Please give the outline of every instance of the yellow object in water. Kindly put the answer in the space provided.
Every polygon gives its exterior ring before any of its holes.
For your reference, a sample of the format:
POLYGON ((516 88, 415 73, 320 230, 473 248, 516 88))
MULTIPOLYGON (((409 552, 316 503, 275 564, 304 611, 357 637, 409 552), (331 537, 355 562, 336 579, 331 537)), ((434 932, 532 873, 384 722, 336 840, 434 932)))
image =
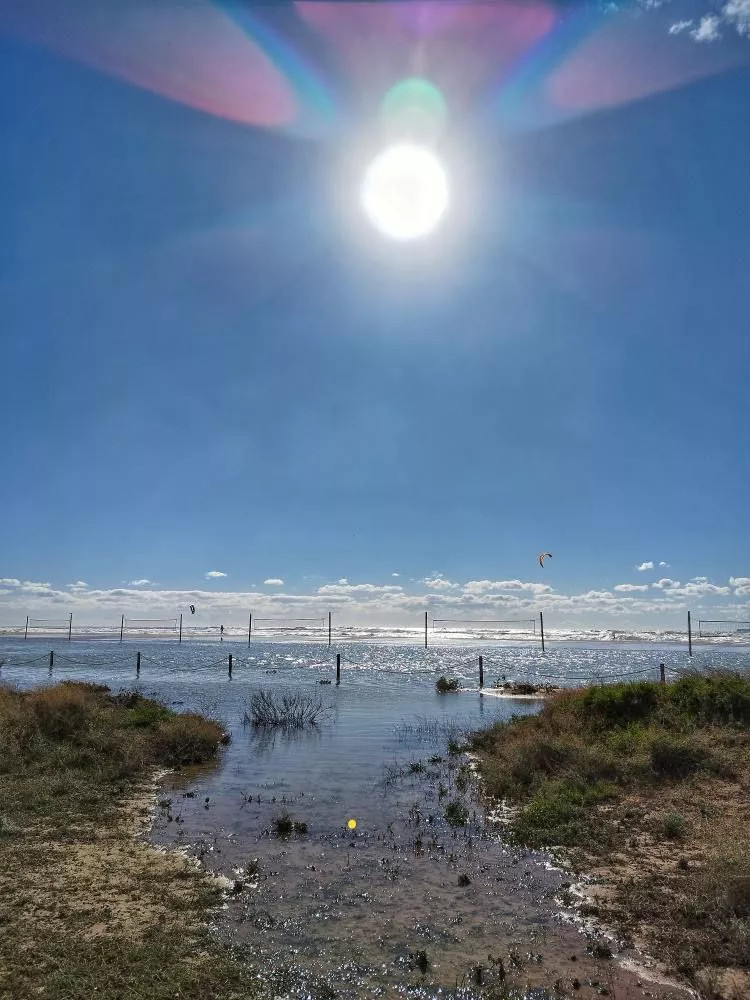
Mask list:
POLYGON ((357 824, 356 819, 353 819, 353 818, 348 820, 347 825, 350 830, 354 830, 356 828, 357 824))

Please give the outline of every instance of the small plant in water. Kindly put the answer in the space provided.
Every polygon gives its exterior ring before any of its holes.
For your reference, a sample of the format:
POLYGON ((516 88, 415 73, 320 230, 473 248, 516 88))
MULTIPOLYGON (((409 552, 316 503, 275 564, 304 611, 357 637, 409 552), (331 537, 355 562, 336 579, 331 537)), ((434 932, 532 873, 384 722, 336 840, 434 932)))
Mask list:
POLYGON ((420 761, 414 761, 409 764, 409 773, 413 774, 417 774, 425 772, 425 765, 420 761))
POLYGON ((426 950, 422 949, 414 953, 410 953, 409 958, 412 965, 418 969, 423 976, 425 976, 430 964, 428 959, 426 950))
POLYGON ((308 832, 308 827, 306 822, 294 820, 286 810, 272 820, 272 829, 275 835, 280 836, 288 836, 293 833, 300 834, 304 834, 308 832))
POLYGON ((307 726, 315 726, 333 712, 333 706, 324 704, 321 698, 301 692, 277 692, 266 690, 259 690, 253 694, 243 716, 243 723, 259 727, 274 727, 290 729, 301 729, 307 726))
POLYGON ((444 817, 450 826, 461 826, 465 825, 468 819, 468 811, 458 799, 453 799, 447 805, 444 813, 444 817))
POLYGON ((440 694, 456 692, 459 690, 459 682, 456 678, 448 679, 444 676, 441 676, 436 682, 436 691, 440 694))

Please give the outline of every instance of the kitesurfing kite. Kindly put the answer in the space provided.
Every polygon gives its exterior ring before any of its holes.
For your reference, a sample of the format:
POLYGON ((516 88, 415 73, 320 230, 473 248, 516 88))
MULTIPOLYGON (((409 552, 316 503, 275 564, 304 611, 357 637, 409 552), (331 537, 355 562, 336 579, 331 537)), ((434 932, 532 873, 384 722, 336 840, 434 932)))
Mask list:
POLYGON ((545 558, 552 558, 552 554, 548 552, 544 552, 539 554, 538 558, 539 564, 544 569, 544 562, 545 558))
POLYGON ((192 604, 189 605, 189 606, 191 614, 195 614, 195 606, 192 604))

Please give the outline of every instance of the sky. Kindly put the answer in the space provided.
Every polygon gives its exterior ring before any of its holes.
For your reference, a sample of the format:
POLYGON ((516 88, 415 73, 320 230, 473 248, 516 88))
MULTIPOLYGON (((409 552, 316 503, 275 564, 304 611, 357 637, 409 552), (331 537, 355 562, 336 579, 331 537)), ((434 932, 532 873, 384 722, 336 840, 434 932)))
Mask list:
POLYGON ((750 0, 594 2, 191 2, 7 0, 0 10, 0 386, 3 464, 0 479, 0 624, 22 624, 26 615, 105 623, 125 615, 168 618, 196 604, 196 621, 244 622, 248 611, 282 617, 334 614, 339 623, 419 624, 423 617, 526 618, 544 610, 546 625, 682 627, 687 610, 718 618, 750 619, 750 427, 747 287, 750 270, 750 0), (450 205, 435 232, 411 242, 393 241, 372 227, 360 204, 361 179, 371 158, 412 127, 383 113, 383 100, 395 84, 416 77, 428 82, 445 106, 428 142, 449 176, 450 205))

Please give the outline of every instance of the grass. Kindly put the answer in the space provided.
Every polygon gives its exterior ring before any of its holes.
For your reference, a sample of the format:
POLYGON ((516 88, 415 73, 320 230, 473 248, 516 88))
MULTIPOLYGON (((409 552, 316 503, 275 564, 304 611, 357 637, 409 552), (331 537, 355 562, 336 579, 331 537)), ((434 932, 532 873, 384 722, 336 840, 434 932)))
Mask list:
POLYGON ((222 900, 214 883, 177 855, 165 855, 132 838, 141 810, 147 810, 153 794, 144 782, 156 767, 214 760, 225 733, 219 723, 193 715, 179 715, 135 692, 112 695, 103 686, 67 682, 26 692, 0 687, 0 997, 18 1000, 38 996, 71 1000, 114 1000, 126 994, 133 1000, 149 1000, 258 997, 256 971, 208 934, 206 923, 210 910, 222 900))
POLYGON ((603 685, 553 694, 537 715, 518 717, 474 735, 472 745, 479 756, 484 789, 489 799, 505 799, 519 807, 510 827, 512 839, 531 847, 562 846, 574 868, 602 873, 612 880, 611 891, 597 909, 627 937, 636 937, 708 997, 722 995, 703 981, 727 968, 746 970, 750 985, 750 674, 715 670, 705 675, 689 674, 670 684, 643 682, 603 685))
POLYGON ((268 690, 260 690, 253 694, 243 716, 244 723, 257 727, 291 729, 301 729, 315 726, 329 717, 334 710, 332 705, 326 705, 320 697, 301 692, 280 692, 268 690))

